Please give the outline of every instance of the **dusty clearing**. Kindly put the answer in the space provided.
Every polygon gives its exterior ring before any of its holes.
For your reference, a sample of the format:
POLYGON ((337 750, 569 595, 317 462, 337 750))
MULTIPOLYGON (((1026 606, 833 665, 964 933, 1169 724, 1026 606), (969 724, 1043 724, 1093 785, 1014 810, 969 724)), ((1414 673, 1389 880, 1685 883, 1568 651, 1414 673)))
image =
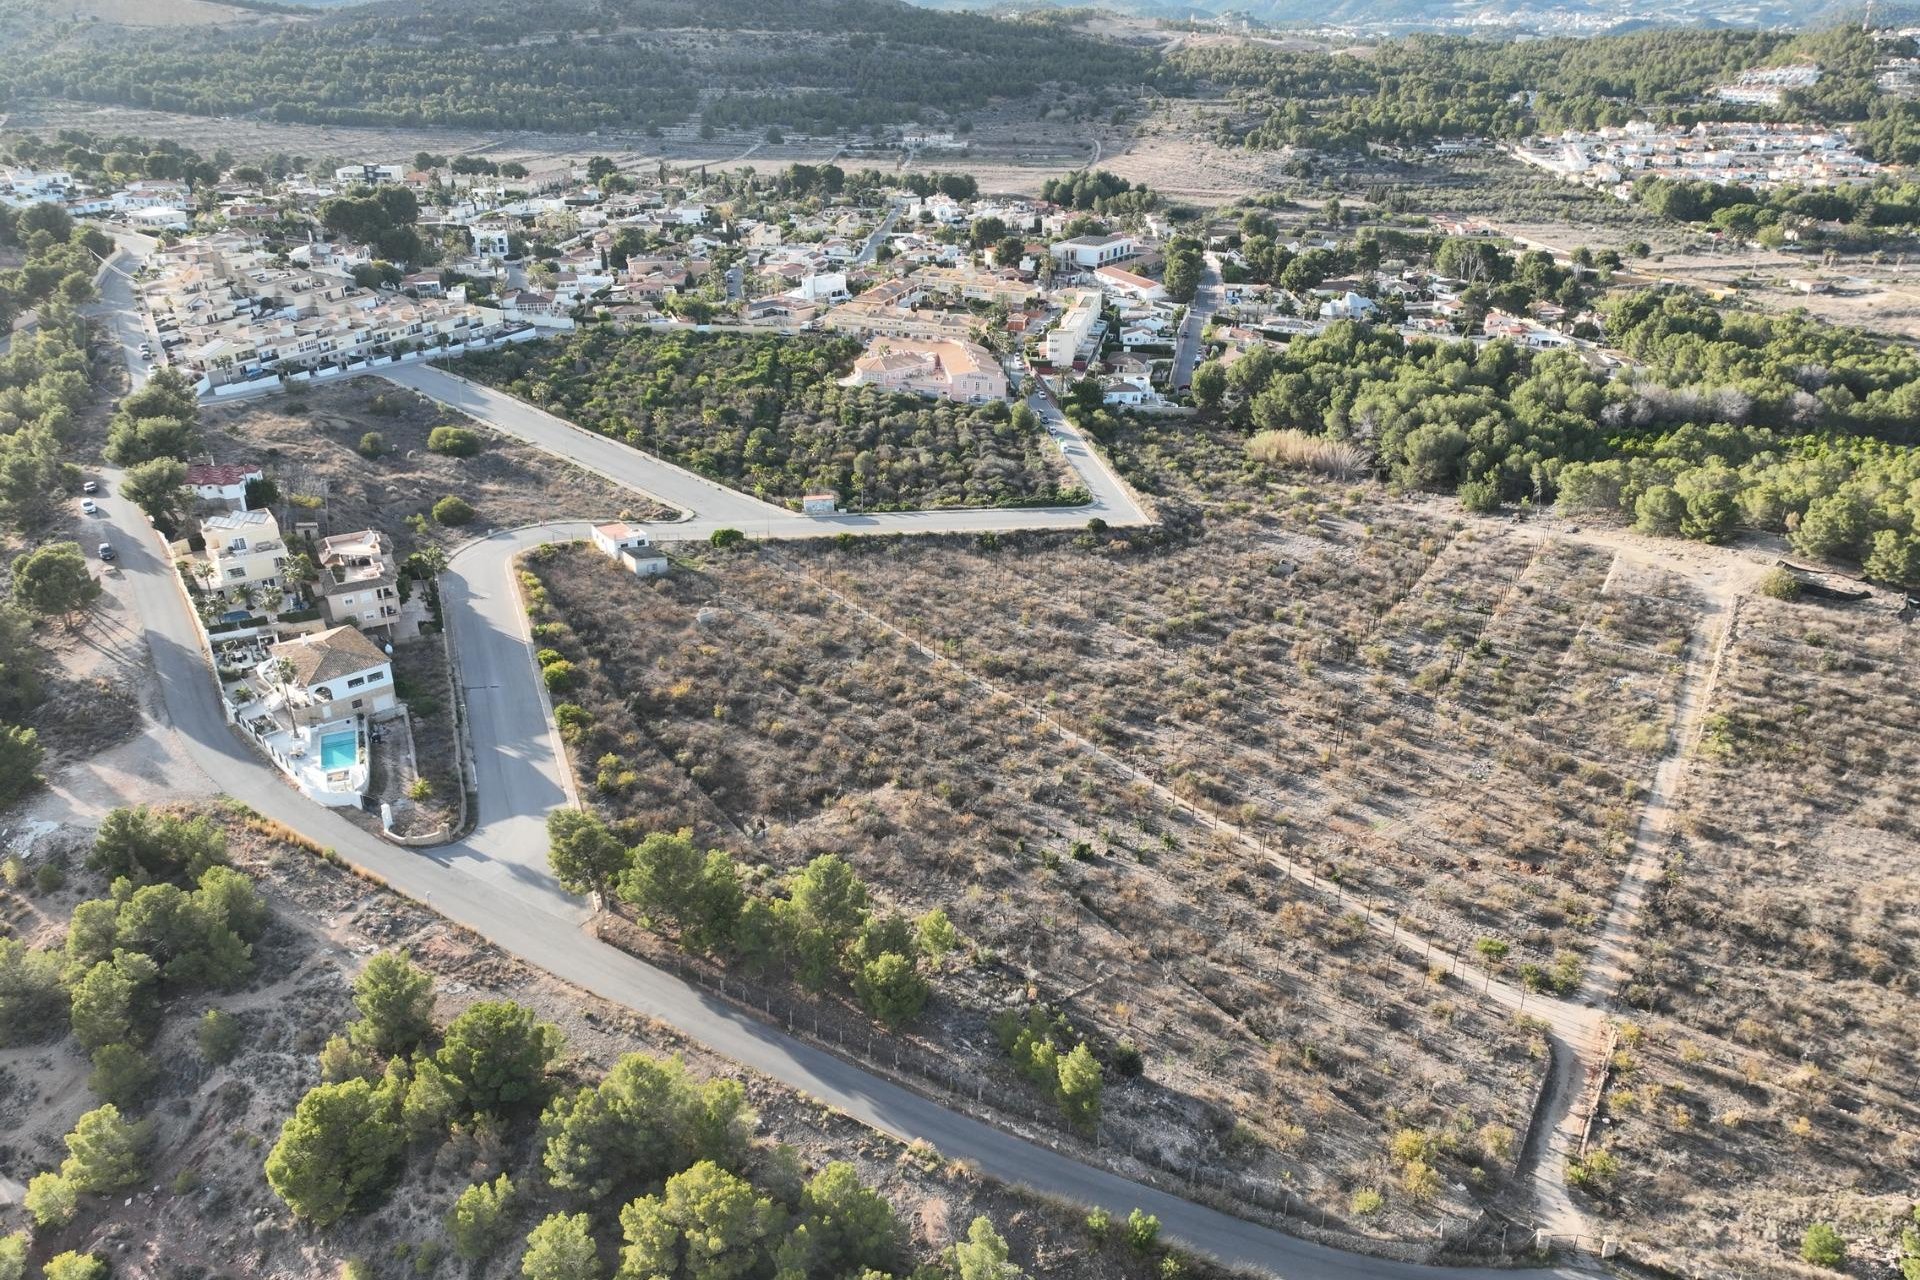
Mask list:
POLYGON ((209 406, 203 415, 207 447, 217 461, 260 463, 282 492, 277 514, 286 530, 299 521, 318 521, 321 536, 377 527, 392 536, 400 558, 427 545, 450 548, 477 532, 563 518, 656 520, 673 514, 663 506, 410 392, 372 377, 343 385, 229 405, 209 406), (473 458, 444 457, 426 449, 430 431, 441 424, 465 427, 480 433, 485 446, 473 458), (449 494, 466 500, 476 512, 472 524, 450 529, 418 517, 449 494), (380 435, 385 443, 378 457, 369 460, 356 450, 369 432, 380 435))

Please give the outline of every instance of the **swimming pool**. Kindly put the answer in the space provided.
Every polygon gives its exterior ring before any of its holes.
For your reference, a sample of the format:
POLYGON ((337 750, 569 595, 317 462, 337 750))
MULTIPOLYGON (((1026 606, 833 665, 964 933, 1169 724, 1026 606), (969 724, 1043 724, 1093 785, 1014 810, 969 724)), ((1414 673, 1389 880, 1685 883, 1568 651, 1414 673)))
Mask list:
POLYGON ((329 770, 349 768, 358 762, 357 733, 351 730, 325 734, 320 743, 322 767, 329 770))

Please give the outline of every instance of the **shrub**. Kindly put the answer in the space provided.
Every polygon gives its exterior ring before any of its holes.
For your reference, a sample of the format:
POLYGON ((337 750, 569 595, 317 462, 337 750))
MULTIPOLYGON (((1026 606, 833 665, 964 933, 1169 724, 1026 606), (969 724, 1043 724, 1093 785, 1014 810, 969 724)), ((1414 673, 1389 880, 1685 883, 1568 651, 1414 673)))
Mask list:
POLYGON ((94 1254, 67 1251, 50 1258, 46 1264, 43 1273, 45 1280, 105 1280, 109 1273, 106 1262, 94 1254))
POLYGON ((538 1021, 527 1007, 503 1000, 473 1004, 447 1027, 441 1048, 434 1058, 456 1106, 469 1113, 499 1114, 520 1105, 538 1105, 545 1098, 547 1069, 564 1046, 564 1038, 554 1025, 538 1021))
POLYGON ((863 964, 854 979, 855 994, 868 1012, 890 1028, 898 1028, 914 1020, 921 1013, 930 994, 929 984, 917 970, 910 958, 894 952, 885 952, 863 964))
POLYGON ((472 1184, 458 1197, 448 1219, 448 1231, 456 1254, 470 1262, 488 1255, 500 1242, 505 1233, 505 1216, 517 1192, 507 1174, 502 1173, 491 1183, 483 1182, 472 1184))
POLYGON ((1129 1247, 1136 1253, 1144 1254, 1150 1251, 1157 1241, 1161 1225, 1156 1217, 1136 1208, 1129 1214, 1126 1227, 1126 1240, 1129 1247))
POLYGON ((223 1063, 231 1059, 239 1046, 240 1030, 239 1020, 221 1009, 208 1009, 202 1016, 196 1028, 196 1039, 199 1051, 204 1060, 212 1064, 223 1063))
POLYGON ((475 513, 470 504, 456 496, 449 495, 436 502, 432 509, 433 520, 443 526, 450 527, 464 526, 473 520, 475 513))
POLYGON ((563 737, 569 742, 578 742, 593 725, 593 715, 580 705, 573 703, 559 703, 554 708, 554 717, 563 737))
POLYGON ((377 459, 386 452, 386 446, 383 435, 378 432, 369 431, 362 435, 357 446, 357 452, 363 457, 370 460, 377 459))
POLYGON ((409 1053, 431 1034, 435 999, 433 977, 413 964, 405 951, 388 951, 374 955, 354 980, 354 1005, 360 1016, 348 1026, 348 1036, 354 1045, 383 1056, 409 1053))
POLYGON ((88 1087, 97 1096, 117 1106, 131 1107, 143 1097, 157 1074, 157 1070, 148 1055, 133 1045, 122 1043, 110 1043, 97 1048, 92 1055, 93 1068, 88 1079, 88 1087))
POLYGON ((1758 584, 1758 589, 1762 594, 1774 599, 1786 601, 1797 599, 1801 593, 1801 583, 1792 573, 1781 567, 1775 567, 1762 576, 1758 584))
POLYGON ((714 530, 710 535, 709 540, 713 548, 725 550, 738 547, 745 543, 746 537, 743 532, 735 528, 722 528, 714 530))
POLYGON ((543 681, 549 693, 562 693, 575 686, 578 679, 578 669, 570 660, 558 659, 545 665, 541 668, 543 681))
POLYGON ((24 1231, 16 1231, 0 1238, 0 1280, 25 1280, 28 1251, 31 1243, 29 1235, 24 1231))
POLYGON ((1360 1188, 1353 1192, 1349 1201, 1349 1211, 1356 1216, 1369 1216, 1378 1212, 1383 1206, 1385 1200, 1378 1190, 1371 1188, 1360 1188))
POLYGON ((418 802, 424 802, 432 797, 434 790, 431 782, 426 777, 416 777, 408 787, 406 793, 411 800, 418 802))
POLYGON ((69 1223, 77 1210, 78 1192, 70 1180, 55 1172, 44 1172, 33 1177, 28 1184, 23 1203, 36 1226, 56 1229, 69 1223))
POLYGON ((1105 1209, 1096 1208, 1090 1212, 1085 1221, 1086 1229, 1090 1239, 1097 1245, 1105 1243, 1110 1237, 1112 1229, 1112 1217, 1105 1209))
POLYGON ((454 426, 438 426, 429 432, 427 446, 430 451, 447 456, 459 458, 471 457, 480 450, 481 440, 477 433, 468 429, 454 426))
POLYGON ((265 1174, 270 1186, 297 1216, 324 1227, 360 1205, 369 1194, 387 1183, 405 1143, 394 1096, 361 1078, 317 1086, 301 1099, 265 1163, 265 1174))
POLYGON ((1836 1270, 1843 1269, 1847 1258, 1847 1243, 1835 1227, 1828 1223, 1818 1222, 1809 1226, 1803 1236, 1800 1251, 1802 1259, 1809 1264, 1836 1270))

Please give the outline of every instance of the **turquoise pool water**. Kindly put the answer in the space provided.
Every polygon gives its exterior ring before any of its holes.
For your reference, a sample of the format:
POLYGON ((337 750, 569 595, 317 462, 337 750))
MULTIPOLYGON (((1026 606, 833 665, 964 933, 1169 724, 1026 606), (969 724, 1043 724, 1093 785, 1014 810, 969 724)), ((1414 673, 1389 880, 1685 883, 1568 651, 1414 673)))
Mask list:
POLYGON ((320 745, 322 767, 329 770, 349 768, 357 763, 357 735, 355 731, 349 730, 328 734, 322 737, 320 745))

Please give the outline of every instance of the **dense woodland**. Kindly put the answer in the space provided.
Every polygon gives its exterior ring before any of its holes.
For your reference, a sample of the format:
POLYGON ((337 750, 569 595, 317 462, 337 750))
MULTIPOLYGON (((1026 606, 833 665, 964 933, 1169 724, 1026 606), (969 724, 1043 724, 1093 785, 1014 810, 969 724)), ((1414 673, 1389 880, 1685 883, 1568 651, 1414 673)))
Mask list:
POLYGON ((1609 379, 1567 351, 1529 354, 1508 343, 1406 341, 1393 333, 1347 322, 1279 350, 1258 347, 1223 370, 1204 366, 1195 379, 1196 398, 1266 437, 1267 456, 1314 457, 1305 442, 1320 438, 1371 449, 1381 469, 1405 487, 1457 490, 1469 506, 1485 510, 1510 501, 1557 502, 1569 510, 1618 511, 1644 531, 1717 541, 1745 528, 1785 532, 1802 555, 1858 561, 1878 580, 1920 586, 1920 360, 1909 350, 1801 317, 1721 311, 1684 294, 1647 291, 1618 298, 1606 307, 1608 338, 1637 363, 1630 375, 1609 379), (1293 432, 1300 446, 1276 449, 1293 432))
POLYGON ((298 24, 223 33, 206 28, 143 29, 137 38, 114 39, 89 28, 43 24, 24 8, 0 23, 0 81, 18 91, 208 115, 260 113, 271 119, 333 123, 567 130, 659 128, 683 122, 695 109, 709 128, 780 125, 821 133, 918 119, 929 111, 967 110, 998 96, 1032 96, 1046 86, 1092 90, 1139 83, 1154 69, 1148 54, 1039 24, 933 12, 884 0, 749 0, 707 6, 684 0, 571 0, 530 11, 523 6, 423 2, 358 7, 298 24))
POLYGON ((467 356, 464 369, 591 429, 670 459, 708 477, 776 502, 795 502, 808 491, 834 490, 848 508, 874 510, 937 506, 1069 504, 1086 500, 1081 490, 1062 488, 1064 475, 1030 412, 998 402, 975 406, 837 385, 861 349, 856 340, 840 337, 801 338, 723 333, 617 333, 603 327, 523 348, 467 356))
POLYGON ((1702 92, 1753 65, 1813 59, 1826 74, 1778 109, 1745 108, 1752 117, 1867 122, 1862 144, 1880 160, 1920 155, 1920 109, 1874 92, 1874 41, 1851 26, 1798 36, 1779 32, 1673 29, 1610 37, 1509 42, 1423 34, 1379 43, 1364 58, 1254 43, 1183 45, 1166 55, 1073 30, 1069 15, 946 13, 884 0, 747 0, 718 7, 685 0, 570 0, 544 7, 532 28, 525 11, 491 0, 478 7, 433 0, 399 0, 327 13, 312 21, 241 28, 143 29, 137 37, 92 24, 62 23, 17 0, 0 8, 0 90, 212 115, 257 113, 271 119, 329 123, 565 130, 665 128, 698 117, 703 130, 778 127, 824 133, 960 115, 999 98, 1046 99, 1051 107, 1079 94, 1083 113, 1121 106, 1146 85, 1168 93, 1228 91, 1250 107, 1218 122, 1222 140, 1255 148, 1302 146, 1333 150, 1470 135, 1513 137, 1541 130, 1625 123, 1640 114, 1691 123, 1702 92))
MULTIPOLYGON (((1685 125, 1707 117, 1697 106, 1702 93, 1751 66, 1817 60, 1825 72, 1817 86, 1793 93, 1779 110, 1746 109, 1751 117, 1833 122, 1874 120, 1861 141, 1871 156, 1888 161, 1920 148, 1912 138, 1913 113, 1874 94, 1872 38, 1849 27, 1801 36, 1751 31, 1662 30, 1623 36, 1500 43, 1462 37, 1420 36, 1380 43, 1364 58, 1249 44, 1184 47, 1168 60, 1176 76, 1248 94, 1256 106, 1253 116, 1220 122, 1220 139, 1256 149, 1294 146, 1347 151, 1373 143, 1406 145, 1467 136, 1513 138, 1544 131, 1621 125, 1645 116, 1685 125)), ((1736 117, 1742 111, 1717 103, 1710 118, 1736 117)))

